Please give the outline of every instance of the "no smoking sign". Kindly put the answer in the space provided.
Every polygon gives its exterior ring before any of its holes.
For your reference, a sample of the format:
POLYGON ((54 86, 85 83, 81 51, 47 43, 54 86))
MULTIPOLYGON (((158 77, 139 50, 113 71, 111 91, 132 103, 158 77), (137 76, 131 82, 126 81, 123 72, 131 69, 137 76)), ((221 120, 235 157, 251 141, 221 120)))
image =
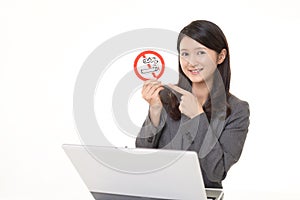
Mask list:
POLYGON ((136 58, 134 62, 134 71, 138 78, 144 81, 146 80, 153 79, 158 79, 162 76, 164 72, 165 66, 164 60, 160 54, 154 51, 149 50, 147 51, 141 52, 136 58))

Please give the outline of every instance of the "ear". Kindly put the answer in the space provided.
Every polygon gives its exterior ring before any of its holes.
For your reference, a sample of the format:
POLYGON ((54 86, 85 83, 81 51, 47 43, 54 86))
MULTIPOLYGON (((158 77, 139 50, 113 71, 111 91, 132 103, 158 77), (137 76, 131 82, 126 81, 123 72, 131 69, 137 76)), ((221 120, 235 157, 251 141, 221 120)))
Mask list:
POLYGON ((222 49, 220 53, 218 54, 217 63, 218 64, 222 64, 225 59, 227 55, 227 50, 226 49, 222 49))

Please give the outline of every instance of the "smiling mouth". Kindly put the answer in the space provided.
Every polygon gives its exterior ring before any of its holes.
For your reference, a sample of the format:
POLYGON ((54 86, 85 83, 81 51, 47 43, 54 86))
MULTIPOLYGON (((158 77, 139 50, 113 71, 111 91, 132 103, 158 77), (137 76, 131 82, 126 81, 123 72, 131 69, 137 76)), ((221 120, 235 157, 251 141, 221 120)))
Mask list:
POLYGON ((191 74, 196 75, 200 73, 203 69, 204 68, 200 68, 196 69, 188 70, 191 74))

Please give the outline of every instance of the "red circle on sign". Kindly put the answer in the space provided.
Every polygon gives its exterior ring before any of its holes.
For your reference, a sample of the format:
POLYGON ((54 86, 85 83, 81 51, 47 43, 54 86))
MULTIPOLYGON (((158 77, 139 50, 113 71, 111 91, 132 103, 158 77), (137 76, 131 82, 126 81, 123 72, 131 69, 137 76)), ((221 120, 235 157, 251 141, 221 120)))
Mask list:
MULTIPOLYGON (((138 78, 139 78, 144 81, 148 80, 150 78, 146 78, 142 76, 139 72, 137 68, 137 64, 139 60, 141 57, 146 58, 146 54, 150 54, 154 55, 159 58, 159 59, 161 63, 161 69, 159 74, 157 76, 153 71, 152 76, 157 79, 158 79, 163 75, 165 67, 165 64, 163 59, 161 55, 154 51, 148 50, 146 51, 145 51, 139 54, 136 58, 134 62, 134 71, 138 78)), ((151 68, 151 65, 149 64, 147 64, 149 69, 151 68)))

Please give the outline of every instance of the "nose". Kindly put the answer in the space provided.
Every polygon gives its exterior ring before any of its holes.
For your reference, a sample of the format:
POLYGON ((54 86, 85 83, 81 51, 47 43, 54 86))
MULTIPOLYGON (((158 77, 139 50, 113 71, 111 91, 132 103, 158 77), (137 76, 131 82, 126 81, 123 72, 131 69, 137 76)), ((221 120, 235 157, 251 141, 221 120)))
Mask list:
POLYGON ((196 67, 199 63, 197 60, 197 59, 195 55, 191 55, 188 59, 188 63, 190 67, 196 67))

